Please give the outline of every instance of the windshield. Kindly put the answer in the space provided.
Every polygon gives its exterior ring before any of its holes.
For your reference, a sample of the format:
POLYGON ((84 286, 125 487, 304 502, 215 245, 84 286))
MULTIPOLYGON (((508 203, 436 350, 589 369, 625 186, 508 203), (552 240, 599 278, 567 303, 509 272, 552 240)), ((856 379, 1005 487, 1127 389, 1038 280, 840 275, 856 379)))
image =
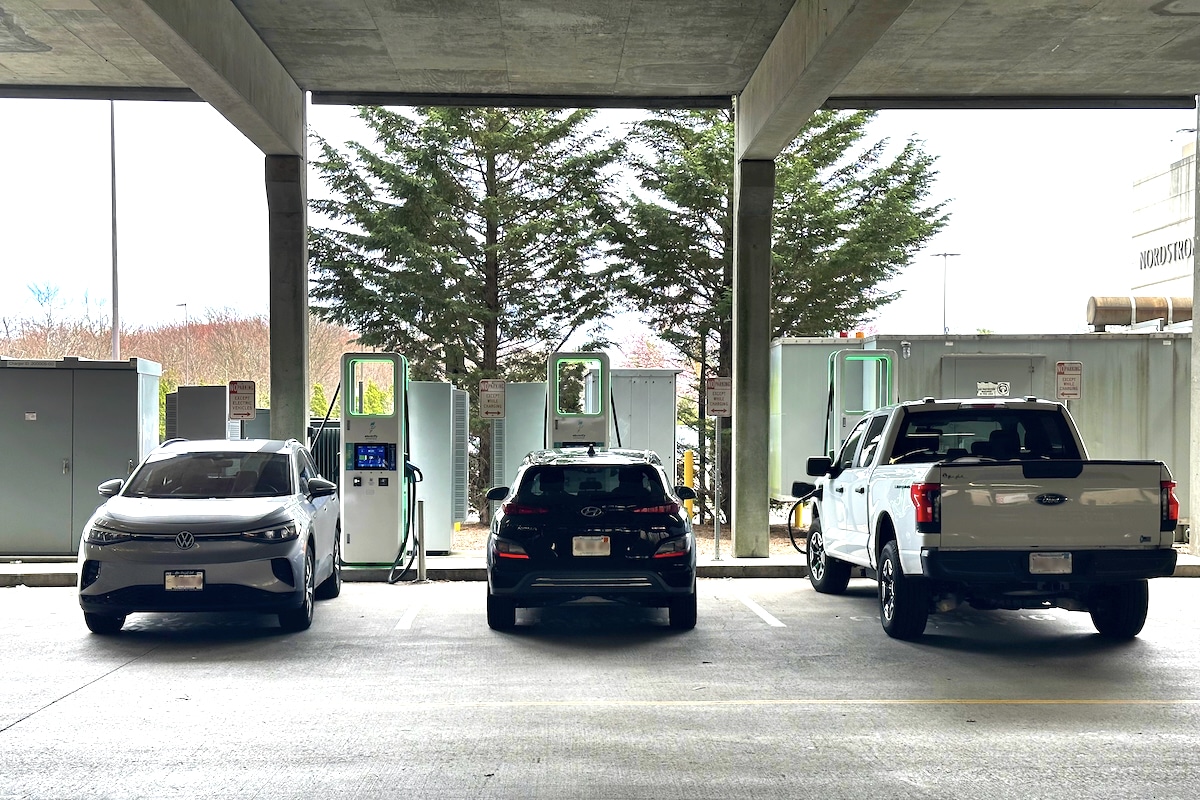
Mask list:
POLYGON ((517 496, 518 502, 552 502, 556 500, 575 499, 594 502, 639 503, 658 504, 666 501, 666 493, 655 469, 647 465, 582 465, 576 466, 546 465, 527 469, 517 496))
POLYGON ((289 458, 286 453, 240 452, 203 452, 199 453, 164 453, 153 456, 132 476, 123 492, 124 496, 156 498, 223 498, 276 496, 293 494, 289 458))

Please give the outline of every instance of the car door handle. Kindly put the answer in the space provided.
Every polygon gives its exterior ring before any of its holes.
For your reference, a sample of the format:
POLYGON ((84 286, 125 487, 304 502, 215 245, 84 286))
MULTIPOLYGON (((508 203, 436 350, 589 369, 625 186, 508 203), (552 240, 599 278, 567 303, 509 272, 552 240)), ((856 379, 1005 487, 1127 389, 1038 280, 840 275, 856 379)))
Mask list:
POLYGON ((865 487, 857 487, 854 492, 861 494, 865 493, 865 487))
POLYGON ((839 486, 835 488, 835 491, 839 493, 844 493, 844 487, 839 486))

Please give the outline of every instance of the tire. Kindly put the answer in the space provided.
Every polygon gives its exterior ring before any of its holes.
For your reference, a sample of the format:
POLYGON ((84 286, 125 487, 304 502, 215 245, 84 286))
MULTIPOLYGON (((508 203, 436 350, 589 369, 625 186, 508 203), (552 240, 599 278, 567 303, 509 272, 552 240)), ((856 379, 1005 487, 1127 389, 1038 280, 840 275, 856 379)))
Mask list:
POLYGON ((315 595, 317 599, 332 599, 339 596, 342 588, 342 571, 340 542, 341 530, 340 520, 335 531, 333 554, 333 572, 317 587, 315 595))
POLYGON ((809 528, 806 543, 806 555, 808 566, 808 577, 814 589, 819 593, 832 594, 844 593, 850 580, 852 568, 849 563, 826 555, 824 541, 819 518, 815 516, 809 528))
POLYGON ((1137 636, 1143 628, 1147 616, 1149 595, 1147 579, 1134 581, 1105 587, 1099 590, 1091 602, 1090 612, 1093 623, 1101 636, 1115 640, 1128 640, 1137 636))
POLYGON ((311 546, 305 548, 304 573, 304 586, 303 601, 299 607, 278 613, 279 627, 288 632, 296 632, 307 630, 312 624, 315 599, 315 571, 314 556, 311 546))
POLYGON ((498 597, 489 590, 487 596, 487 621, 490 628, 499 631, 507 631, 513 629, 516 623, 516 603, 512 598, 504 597, 498 597))
POLYGON ((102 635, 110 635, 118 633, 126 622, 126 615, 116 615, 87 612, 83 612, 85 623, 91 632, 102 635))
POLYGON ((697 624, 698 610, 698 597, 694 585, 692 591, 688 596, 671 598, 668 603, 668 613, 669 627, 675 630, 693 630, 697 624))
POLYGON ((878 571, 880 620, 885 631, 890 637, 902 640, 912 640, 921 636, 925 629, 929 614, 929 593, 928 586, 924 579, 905 576, 900 561, 897 543, 893 540, 886 543, 881 554, 878 571))

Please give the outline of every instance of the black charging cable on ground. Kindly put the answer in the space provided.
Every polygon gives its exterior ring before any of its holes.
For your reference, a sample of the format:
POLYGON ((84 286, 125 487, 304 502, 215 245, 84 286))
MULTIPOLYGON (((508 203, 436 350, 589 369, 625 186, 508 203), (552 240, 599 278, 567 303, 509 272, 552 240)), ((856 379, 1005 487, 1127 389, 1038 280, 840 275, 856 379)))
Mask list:
POLYGON ((806 550, 801 548, 797 542, 796 534, 800 528, 793 526, 793 520, 796 516, 796 512, 805 502, 817 495, 816 489, 815 489, 807 495, 799 499, 794 503, 789 512, 787 522, 787 530, 789 538, 794 549, 802 553, 806 553, 806 550))

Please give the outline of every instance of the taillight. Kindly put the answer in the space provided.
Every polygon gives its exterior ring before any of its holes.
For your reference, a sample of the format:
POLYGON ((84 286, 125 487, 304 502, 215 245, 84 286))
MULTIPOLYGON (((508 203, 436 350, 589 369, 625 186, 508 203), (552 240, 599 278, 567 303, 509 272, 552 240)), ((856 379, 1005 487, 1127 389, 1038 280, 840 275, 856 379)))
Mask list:
POLYGON ((529 559, 529 556, 521 545, 506 539, 497 538, 493 540, 493 551, 496 557, 500 558, 517 559, 529 559))
POLYGON ((654 513, 677 514, 680 508, 679 504, 675 503, 669 503, 667 504, 636 508, 632 509, 633 513, 654 513))
POLYGON ((917 526, 917 531, 921 533, 940 533, 940 483, 913 483, 910 488, 910 497, 915 509, 915 519, 917 526))
POLYGON ((688 539, 678 538, 668 540, 660 544, 653 556, 654 559, 663 558, 682 557, 688 553, 689 549, 688 539))
POLYGON ((544 507, 532 506, 515 503, 510 502, 502 505, 502 512, 507 515, 532 514, 542 514, 549 513, 549 509, 544 507))
POLYGON ((1172 531, 1176 528, 1179 517, 1179 502, 1175 492, 1176 482, 1172 481, 1160 481, 1160 498, 1161 518, 1160 531, 1172 531))

